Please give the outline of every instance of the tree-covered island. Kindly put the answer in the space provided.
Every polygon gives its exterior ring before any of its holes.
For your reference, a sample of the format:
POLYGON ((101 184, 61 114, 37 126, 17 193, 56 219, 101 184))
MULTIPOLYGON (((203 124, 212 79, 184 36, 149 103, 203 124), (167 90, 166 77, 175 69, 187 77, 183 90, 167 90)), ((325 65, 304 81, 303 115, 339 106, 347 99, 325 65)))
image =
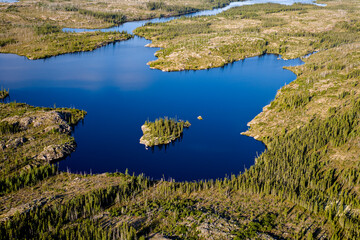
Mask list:
POLYGON ((171 118, 165 117, 157 119, 153 122, 147 120, 141 128, 143 132, 143 136, 140 139, 140 143, 146 145, 146 147, 152 147, 156 145, 160 145, 167 144, 181 137, 184 129, 190 127, 191 125, 189 121, 178 120, 171 118))

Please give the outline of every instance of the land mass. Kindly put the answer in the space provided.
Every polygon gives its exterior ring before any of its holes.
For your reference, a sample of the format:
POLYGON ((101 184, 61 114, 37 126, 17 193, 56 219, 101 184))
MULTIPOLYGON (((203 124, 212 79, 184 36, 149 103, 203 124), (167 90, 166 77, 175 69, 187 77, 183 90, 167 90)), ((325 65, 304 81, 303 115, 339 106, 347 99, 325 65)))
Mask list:
POLYGON ((359 17, 357 10, 357 3, 350 1, 326 1, 327 7, 321 7, 312 5, 296 4, 289 6, 274 4, 258 4, 233 8, 214 16, 205 16, 190 18, 183 18, 168 22, 160 23, 151 23, 136 29, 134 33, 152 41, 148 46, 160 48, 155 55, 158 59, 147 63, 153 68, 165 71, 198 70, 224 66, 226 64, 246 58, 261 55, 267 53, 280 54, 284 59, 297 58, 316 51, 322 51, 345 44, 359 41, 358 26, 359 17))
POLYGON ((25 169, 30 169, 34 167, 48 165, 50 161, 60 160, 71 154, 75 150, 76 146, 74 139, 70 134, 73 126, 85 116, 87 112, 74 109, 66 108, 45 108, 33 107, 27 104, 11 102, 12 103, 0 103, 0 161, 0 178, 13 176, 18 174, 25 169))
POLYGON ((34 131, 21 135, 23 130, 7 120, 15 115, 21 118, 28 114, 59 111, 55 109, 44 109, 13 103, 0 105, 0 116, 2 120, 7 119, 2 128, 7 154, 2 153, 0 171, 0 239, 65 239, 88 238, 159 239, 261 239, 360 239, 360 233, 360 144, 360 2, 351 0, 328 0, 325 7, 301 5, 285 6, 270 4, 235 8, 216 16, 177 20, 169 23, 146 26, 138 30, 164 48, 158 53, 159 59, 151 66, 164 70, 196 69, 219 66, 237 59, 267 52, 280 53, 287 58, 302 56, 315 50, 321 50, 305 59, 305 65, 287 68, 297 74, 297 79, 279 90, 274 100, 252 121, 246 134, 257 138, 267 144, 267 150, 258 157, 255 164, 243 173, 221 179, 190 182, 155 180, 126 173, 90 174, 74 174, 59 171, 45 161, 34 158, 55 141, 63 142, 72 141, 69 135, 49 131, 34 131), (37 160, 44 164, 26 167, 37 160), (39 143, 31 146, 32 138, 39 139, 39 143), (32 154, 20 150, 28 146, 32 154))
POLYGON ((20 2, 10 3, 0 2, 0 53, 12 53, 32 59, 45 58, 61 54, 85 51, 90 51, 110 43, 118 41, 126 40, 132 37, 131 33, 117 32, 84 32, 80 33, 68 32, 63 32, 61 28, 84 28, 95 29, 111 27, 125 22, 159 17, 174 16, 206 9, 210 9, 227 5, 232 0, 197 0, 193 1, 185 0, 168 0, 162 1, 146 0, 130 1, 124 0, 112 1, 108 0, 102 1, 96 0, 91 2, 83 0, 66 1, 58 0, 21 0, 20 2))
POLYGON ((184 128, 188 128, 192 125, 187 121, 166 118, 161 118, 157 119, 153 122, 147 121, 145 123, 141 128, 143 132, 143 136, 140 139, 140 143, 145 145, 147 147, 152 147, 158 145, 163 145, 168 144, 173 141, 181 137, 183 133, 184 128))

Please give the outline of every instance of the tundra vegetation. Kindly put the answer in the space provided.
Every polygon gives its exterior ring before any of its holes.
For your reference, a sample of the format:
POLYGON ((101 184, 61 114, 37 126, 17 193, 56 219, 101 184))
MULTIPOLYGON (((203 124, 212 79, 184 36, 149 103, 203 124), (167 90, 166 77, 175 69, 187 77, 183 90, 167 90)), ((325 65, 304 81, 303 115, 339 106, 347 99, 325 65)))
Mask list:
POLYGON ((358 32, 360 27, 359 22, 358 5, 356 1, 326 1, 327 7, 322 7, 311 5, 296 4, 288 6, 273 4, 259 4, 233 8, 214 16, 205 16, 189 18, 183 18, 163 23, 150 23, 143 27, 137 28, 134 33, 153 41, 149 46, 162 48, 156 54, 157 60, 148 63, 150 67, 167 71, 192 70, 220 67, 232 62, 249 57, 261 55, 266 53, 281 54, 284 59, 301 57, 307 54, 359 41, 360 37, 358 32))
POLYGON ((178 15, 191 12, 223 6, 230 3, 232 0, 161 0, 145 0, 133 1, 121 0, 115 1, 109 0, 101 1, 97 0, 93 1, 77 0, 70 1, 56 0, 21 0, 20 2, 14 3, 6 3, 0 2, 0 53, 12 53, 24 56, 30 59, 44 58, 61 54, 82 51, 90 51, 109 43, 128 39, 132 36, 126 33, 116 32, 92 32, 78 33, 62 32, 62 28, 66 27, 77 28, 103 28, 118 25, 127 21, 131 21, 158 17, 178 15))
POLYGON ((157 119, 153 122, 147 120, 141 128, 143 132, 143 135, 140 140, 140 144, 144 144, 148 147, 152 147, 156 145, 161 145, 168 144, 173 141, 181 137, 185 128, 187 128, 191 126, 190 122, 166 117, 157 119))
MULTIPOLYGON (((233 56, 233 60, 262 53, 278 49, 287 58, 301 56, 316 50, 320 51, 304 59, 305 65, 288 68, 298 75, 296 80, 279 90, 273 102, 251 121, 249 130, 245 134, 256 138, 267 144, 267 150, 258 157, 255 164, 243 173, 218 179, 192 182, 180 182, 148 179, 142 175, 137 176, 126 173, 111 173, 95 175, 60 172, 47 163, 39 166, 25 167, 21 153, 2 157, 1 173, 9 169, 3 176, 0 200, 0 239, 71 239, 75 238, 142 239, 163 236, 174 239, 360 239, 360 234, 360 144, 360 48, 359 35, 360 2, 350 0, 328 0, 325 7, 298 5, 291 6, 267 5, 248 6, 230 10, 217 16, 178 20, 164 24, 150 25, 139 30, 153 39, 155 44, 162 44, 157 67, 168 70, 180 70, 180 63, 186 64, 195 63, 197 58, 185 60, 191 51, 202 56, 204 61, 211 61, 212 66, 220 66, 217 61, 223 56, 233 56), (213 42, 221 50, 211 57, 206 55, 213 42), (196 26, 203 21, 210 29, 192 31, 189 26, 196 26), (257 40, 261 42, 273 35, 275 40, 256 47, 257 40), (239 33, 247 34, 247 41, 234 42, 243 35, 239 33), (216 34, 220 34, 208 41, 207 35, 216 34), (180 51, 175 42, 183 46, 180 51), (206 49, 203 55, 199 49, 206 49), (236 52, 248 54, 239 56, 236 52)), ((38 109, 27 105, 18 109, 13 107, 15 103, 2 104, 1 120, 38 109)), ((3 123, 2 132, 11 138, 24 130, 3 123)), ((46 142, 53 136, 52 131, 35 133, 46 142)), ((32 148, 33 155, 39 155, 45 148, 32 148)), ((198 68, 210 66, 199 62, 198 68)), ((28 164, 39 161, 31 157, 28 164)), ((32 124, 27 131, 36 126, 32 124)))

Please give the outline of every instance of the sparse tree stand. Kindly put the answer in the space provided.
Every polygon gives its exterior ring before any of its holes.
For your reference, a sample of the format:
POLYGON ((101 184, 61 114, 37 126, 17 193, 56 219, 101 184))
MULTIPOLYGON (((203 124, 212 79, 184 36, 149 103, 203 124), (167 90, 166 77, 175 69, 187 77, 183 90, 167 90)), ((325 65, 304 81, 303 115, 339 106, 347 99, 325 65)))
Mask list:
POLYGON ((184 129, 189 127, 192 125, 187 121, 179 120, 171 118, 166 117, 160 118, 155 120, 155 122, 146 121, 142 127, 143 135, 140 139, 140 143, 145 145, 147 147, 152 147, 158 145, 167 144, 181 137, 184 129))
POLYGON ((1 88, 0 93, 0 100, 3 99, 4 99, 9 96, 9 90, 4 90, 6 89, 1 88))

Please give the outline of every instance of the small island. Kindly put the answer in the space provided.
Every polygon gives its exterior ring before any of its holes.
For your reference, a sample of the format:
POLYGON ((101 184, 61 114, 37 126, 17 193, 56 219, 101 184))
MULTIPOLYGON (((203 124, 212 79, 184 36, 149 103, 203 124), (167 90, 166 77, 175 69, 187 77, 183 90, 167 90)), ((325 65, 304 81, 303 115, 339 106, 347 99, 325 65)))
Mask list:
POLYGON ((191 126, 190 122, 188 121, 179 120, 166 117, 154 120, 155 122, 146 121, 142 127, 143 135, 140 139, 140 143, 145 145, 147 147, 152 147, 156 145, 160 145, 167 144, 181 137, 183 132, 184 128, 187 128, 191 126))

